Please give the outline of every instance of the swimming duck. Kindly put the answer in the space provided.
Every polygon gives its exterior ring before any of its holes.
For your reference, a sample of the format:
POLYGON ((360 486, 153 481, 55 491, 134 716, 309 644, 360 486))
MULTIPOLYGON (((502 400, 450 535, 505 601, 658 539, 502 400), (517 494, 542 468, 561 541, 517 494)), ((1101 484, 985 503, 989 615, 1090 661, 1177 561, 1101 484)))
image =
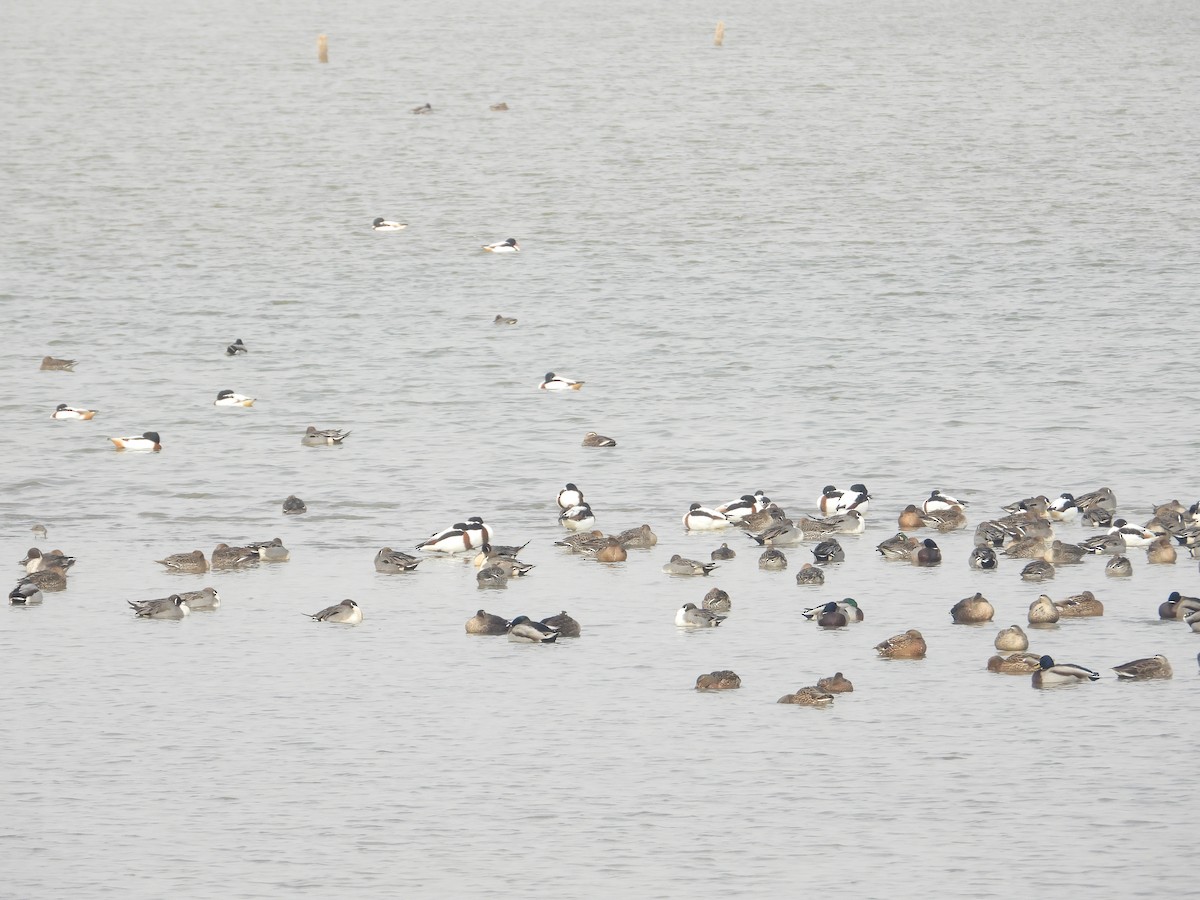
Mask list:
POLYGON ((42 361, 40 367, 41 370, 49 370, 72 371, 76 364, 76 360, 62 359, 57 359, 50 356, 45 356, 42 361))
POLYGON ((223 542, 217 545, 211 555, 211 568, 239 568, 259 561, 260 557, 257 550, 246 547, 232 547, 223 542))
POLYGON ((1127 548, 1124 538, 1119 534, 1104 534, 1085 539, 1079 545, 1089 553, 1099 555, 1115 555, 1125 553, 1127 548))
POLYGON ((560 614, 541 619, 541 624, 552 628, 558 632, 559 636, 569 638, 579 638, 581 634, 581 627, 579 623, 563 610, 560 614))
POLYGON ((1115 495, 1111 489, 1106 487, 1074 497, 1077 508, 1084 512, 1094 509, 1101 509, 1111 512, 1115 512, 1117 503, 1115 495))
POLYGON ((466 621, 465 630, 467 634, 484 635, 499 635, 507 633, 510 622, 502 617, 488 613, 480 608, 475 615, 466 621))
POLYGON ((162 450, 160 435, 156 432, 148 431, 139 436, 113 437, 109 438, 118 450, 139 451, 158 451, 162 450))
POLYGON ((31 582, 21 581, 8 594, 9 604, 15 606, 29 606, 43 603, 43 595, 39 587, 31 582))
POLYGON ((914 504, 910 504, 898 515, 898 527, 905 531, 910 531, 920 529, 925 527, 925 520, 921 511, 914 504))
POLYGON ((547 372, 544 377, 544 381, 539 385, 539 389, 551 391, 567 391, 572 390, 579 391, 585 382, 581 381, 577 381, 557 375, 553 372, 547 372))
POLYGON ((820 585, 824 584, 825 578, 825 572, 811 563, 804 563, 801 569, 796 575, 796 583, 799 585, 820 585))
POLYGON ((1026 565, 1021 571, 1020 576, 1022 580, 1033 582, 1040 582, 1055 578, 1055 569, 1054 565, 1043 560, 1033 560, 1026 565))
POLYGON ((1158 537, 1151 531, 1141 526, 1132 525, 1122 518, 1118 518, 1113 521, 1109 534, 1119 534, 1124 540, 1127 547, 1146 547, 1158 537))
POLYGON ((1028 649, 1029 643, 1028 637, 1019 625, 1013 625, 1000 631, 994 641, 994 647, 998 650, 1005 652, 1018 651, 1024 651, 1028 649))
POLYGON ((1118 555, 1112 557, 1105 566, 1105 572, 1108 577, 1131 577, 1133 573, 1131 561, 1125 556, 1118 555))
POLYGON ((232 390, 226 389, 219 392, 213 405, 220 406, 252 407, 256 399, 236 393, 232 390))
POLYGON ((812 551, 816 561, 819 564, 824 564, 840 562, 844 561, 845 557, 844 550, 837 540, 832 538, 821 542, 812 551))
POLYGON ((717 612, 727 612, 731 610, 731 600, 729 594, 725 591, 719 588, 714 587, 708 591, 703 599, 702 604, 703 608, 717 612))
POLYGON ((1098 680, 1100 676, 1098 672, 1073 664, 1056 664, 1052 657, 1045 655, 1040 658, 1040 669, 1032 674, 1032 686, 1041 688, 1054 685, 1098 680))
POLYGON ((59 420, 90 420, 94 418, 96 410, 81 408, 73 408, 64 403, 59 403, 52 414, 52 418, 59 420))
POLYGON ((589 447, 614 447, 618 445, 615 439, 593 432, 588 432, 584 437, 582 441, 582 446, 589 447))
POLYGON ((786 569, 788 564, 787 557, 782 551, 773 548, 769 548, 762 553, 759 558, 758 565, 760 569, 774 571, 778 571, 786 569))
POLYGON ((853 692, 854 688, 852 682, 845 678, 842 672, 838 671, 832 676, 819 679, 816 686, 819 691, 830 694, 853 692))
POLYGON ((967 520, 961 508, 956 507, 946 510, 939 510, 924 514, 922 518, 926 526, 934 528, 942 533, 946 533, 964 528, 967 524, 967 520))
POLYGON ((1015 674, 1019 675, 1030 674, 1040 669, 1040 657, 1035 654, 1019 652, 1006 657, 998 656, 991 656, 986 664, 989 671, 1007 674, 1015 674))
POLYGON ((1166 657, 1160 654, 1150 658, 1138 659, 1112 668, 1120 679, 1132 680, 1137 679, 1167 679, 1173 676, 1172 669, 1166 657))
POLYGON ((185 618, 190 612, 189 604, 180 595, 172 595, 168 598, 144 601, 127 601, 137 617, 143 618, 177 620, 185 618))
POLYGON ((60 567, 50 566, 28 574, 19 580, 18 584, 31 584, 45 592, 57 592, 65 590, 67 586, 67 570, 60 567))
POLYGON ((886 539, 877 545, 876 550, 887 560, 908 560, 912 550, 921 544, 918 539, 909 536, 902 532, 898 532, 894 537, 886 539))
POLYGON ((727 543, 723 543, 720 547, 712 551, 709 558, 714 561, 722 561, 735 558, 737 553, 729 547, 727 543))
POLYGON ((503 567, 490 563, 480 568, 476 574, 477 586, 481 588, 506 588, 510 575, 503 567))
POLYGON ((362 612, 355 600, 347 599, 340 603, 323 609, 313 614, 306 614, 316 621, 344 624, 357 624, 362 622, 363 618, 362 612))
POLYGON ((372 227, 373 231, 388 232, 394 232, 404 230, 408 224, 395 221, 387 220, 382 217, 377 217, 373 220, 372 227))
POLYGON ((980 546, 974 548, 969 559, 969 566, 974 569, 987 570, 995 570, 998 566, 998 558, 996 552, 990 547, 980 546))
POLYGON ((505 241, 481 246, 485 251, 497 253, 519 252, 520 248, 516 238, 507 238, 505 241))
POLYGON ((351 432, 334 429, 319 430, 310 424, 302 438, 302 444, 309 446, 327 446, 340 445, 351 432))
POLYGON ((795 693, 783 696, 777 702, 781 704, 786 704, 816 707, 827 707, 833 703, 833 696, 812 686, 799 688, 795 693))
POLYGON ((168 570, 175 572, 194 573, 203 573, 209 571, 209 564, 202 550, 195 550, 190 553, 183 553, 171 555, 156 562, 166 566, 168 570))
POLYGON ((715 563, 705 563, 685 558, 678 554, 673 554, 668 563, 663 565, 662 571, 670 575, 702 575, 707 576, 713 570, 718 567, 715 563))
POLYGON ((709 610, 697 607, 694 603, 687 602, 677 612, 675 618, 675 624, 680 627, 699 628, 718 627, 727 617, 709 610))
POLYGON ((1084 591, 1080 594, 1071 596, 1061 601, 1055 601, 1055 605, 1059 610, 1061 616, 1066 618, 1075 617, 1091 617, 1102 616, 1104 611, 1103 604, 1089 591, 1084 591))
POLYGON ((1081 545, 1065 543, 1059 540, 1054 540, 1050 546, 1045 550, 1043 557, 1044 561, 1057 565, 1080 563, 1089 551, 1081 545))
POLYGON ((1155 540, 1146 548, 1148 563, 1153 564, 1175 564, 1177 557, 1177 553, 1169 538, 1164 536, 1155 540))
POLYGON ((291 494, 283 503, 282 507, 284 515, 294 515, 303 514, 307 512, 306 504, 299 498, 291 494))
POLYGON ((1079 511, 1074 497, 1069 493, 1064 492, 1057 498, 1049 503, 1047 511, 1051 520, 1064 522, 1073 520, 1079 511))
POLYGON ((703 507, 699 502, 693 502, 690 506, 688 511, 682 518, 682 522, 686 530, 718 530, 729 526, 730 522, 725 515, 714 509, 703 507))
POLYGON ((922 544, 910 553, 910 562, 914 565, 921 567, 930 567, 939 565, 942 560, 941 550, 932 539, 925 539, 922 544))
POLYGON ((617 538, 621 545, 627 549, 648 549, 656 545, 658 541, 657 536, 647 523, 636 528, 626 529, 618 534, 617 538))
POLYGON ((393 574, 414 571, 421 560, 406 553, 396 551, 389 547, 383 547, 376 555, 374 559, 375 570, 380 573, 393 574))
POLYGON ((472 549, 471 539, 466 530, 468 525, 464 522, 458 522, 451 527, 435 533, 425 540, 416 545, 416 549, 439 553, 449 554, 465 552, 472 549))
POLYGON ((930 497, 925 500, 922 507, 922 511, 926 514, 942 511, 947 511, 955 507, 964 508, 970 504, 966 501, 959 500, 951 496, 944 494, 939 490, 936 489, 931 492, 930 497))
POLYGON ((1193 613, 1200 610, 1200 598, 1190 597, 1182 595, 1177 591, 1173 591, 1159 607, 1158 614, 1161 619, 1185 619, 1193 613))
POLYGON ((176 595, 186 602, 191 611, 203 610, 212 611, 219 608, 221 601, 218 593, 213 587, 206 587, 199 591, 185 592, 176 595))
POLYGON ((510 624, 508 632, 508 637, 511 642, 542 644, 555 642, 559 636, 558 631, 551 627, 540 622, 534 622, 527 616, 522 615, 515 618, 510 624))
POLYGON ((904 633, 890 638, 875 646, 876 650, 882 658, 900 659, 920 659, 925 657, 927 650, 927 645, 920 632, 914 629, 910 629, 904 633))
POLYGON ((567 483, 563 489, 557 494, 557 504, 560 510, 566 510, 576 506, 581 505, 584 501, 584 496, 581 490, 573 483, 567 483))
POLYGON ((248 349, 240 338, 238 338, 231 344, 226 347, 226 355, 231 356, 235 356, 239 354, 248 354, 248 349))
POLYGON ((595 523, 594 513, 588 503, 584 502, 562 512, 559 517, 559 522, 567 529, 573 531, 581 531, 590 529, 595 523))
POLYGON ((509 317, 497 314, 493 320, 493 325, 512 326, 518 324, 518 319, 514 317, 509 317))
POLYGON ((1048 595, 1043 594, 1029 606, 1028 620, 1031 625, 1050 624, 1057 623, 1061 617, 1061 612, 1048 595))
POLYGON ((628 555, 626 550, 622 545, 618 537, 613 536, 608 539, 608 544, 596 551, 596 559, 601 562, 610 563, 626 561, 628 555))
POLYGON ((964 624, 979 623, 991 621, 994 615, 994 609, 992 604, 978 592, 974 596, 960 600, 954 605, 950 611, 954 623, 964 624))
POLYGON ((741 678, 730 670, 720 670, 697 676, 695 688, 699 691, 709 691, 738 689, 741 685, 741 678))

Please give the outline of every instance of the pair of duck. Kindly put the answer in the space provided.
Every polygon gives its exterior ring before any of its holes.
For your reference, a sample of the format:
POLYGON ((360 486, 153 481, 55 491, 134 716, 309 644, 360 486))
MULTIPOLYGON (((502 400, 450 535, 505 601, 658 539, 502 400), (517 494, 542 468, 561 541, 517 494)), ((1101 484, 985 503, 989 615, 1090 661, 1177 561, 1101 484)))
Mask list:
POLYGON ((863 612, 853 598, 846 598, 841 601, 834 601, 802 611, 802 615, 807 619, 815 622, 820 627, 829 629, 845 627, 849 624, 864 621, 865 617, 863 612))
POLYGON ((490 543, 494 533, 480 516, 472 516, 465 521, 456 523, 451 527, 435 533, 425 540, 417 544, 416 549, 442 554, 453 554, 467 552, 473 549, 477 550, 485 544, 490 543))
POLYGON ((166 598, 144 601, 128 601, 137 618, 175 620, 183 619, 193 611, 200 610, 216 610, 220 605, 220 596, 214 588, 208 587, 198 591, 173 594, 166 598))
MULTIPOLYGON (((408 223, 385 219, 384 217, 375 217, 372 223, 372 230, 378 232, 398 232, 408 228, 408 223)), ((514 253, 520 251, 519 242, 514 238, 508 238, 503 241, 481 246, 484 251, 496 253, 514 253)), ((430 113, 433 109, 428 103, 423 106, 413 109, 413 113, 430 113)))
MULTIPOLYGON (((1065 684, 1072 684, 1099 680, 1101 676, 1098 672, 1076 664, 1056 663, 1051 656, 1045 655, 1039 658, 1037 670, 1032 673, 1032 685, 1039 688, 1065 684)), ((1167 679, 1173 677, 1173 671, 1165 656, 1160 654, 1150 658, 1138 659, 1112 668, 1120 680, 1167 679)))
POLYGON ((553 643, 559 637, 578 638, 581 633, 580 624, 565 611, 537 622, 532 621, 528 616, 521 615, 510 621, 479 609, 475 615, 465 623, 465 633, 480 635, 495 635, 508 634, 510 641, 521 643, 553 643))

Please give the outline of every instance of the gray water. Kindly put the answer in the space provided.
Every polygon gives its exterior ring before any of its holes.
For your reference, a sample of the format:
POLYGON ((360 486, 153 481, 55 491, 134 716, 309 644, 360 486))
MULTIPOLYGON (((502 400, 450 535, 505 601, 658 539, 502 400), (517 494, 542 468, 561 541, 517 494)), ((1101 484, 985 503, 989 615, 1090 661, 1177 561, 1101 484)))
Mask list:
POLYGON ((1143 521, 1156 501, 1200 498, 1187 376, 1197 283, 1199 10, 1193 3, 748 3, 734 10, 654 4, 86 4, 49 0, 0 8, 0 56, 5 64, 0 302, 9 337, 1 365, 3 553, 14 563, 33 542, 77 555, 68 591, 0 617, 3 897, 773 896, 1194 895, 1189 873, 1197 636, 1154 615, 1167 592, 1200 593, 1194 561, 1151 567, 1133 550, 1134 578, 1113 582, 1093 558, 1041 586, 1022 583, 1015 559, 990 574, 967 569, 972 530, 940 537, 947 563, 931 571, 883 561, 874 551, 903 507, 936 487, 969 500, 971 526, 1019 497, 1112 486, 1129 518, 1143 521), (793 583, 808 548, 789 550, 788 572, 761 572, 746 537, 685 534, 679 518, 693 499, 714 505, 760 487, 792 512, 810 513, 822 486, 862 480, 873 489, 869 526, 817 590, 793 583), (997 628, 1019 621, 1042 590, 1057 598, 1089 588, 1107 615, 1033 633, 1033 649, 1104 672, 1101 682, 1043 692, 983 669, 997 628), (379 546, 405 547, 474 513, 538 568, 503 592, 477 591, 469 563, 432 558, 407 577, 372 572, 379 546), (558 551, 555 494, 567 480, 582 486, 607 532, 650 522, 661 543, 609 566, 558 551), (243 572, 173 577, 153 562, 166 554, 281 536, 293 561, 243 572), (571 612, 584 636, 543 648, 463 635, 462 624, 479 606, 508 617, 571 612), (136 621, 124 601, 217 586, 223 607, 179 622, 136 621), (719 630, 682 633, 673 611, 715 584, 731 592, 734 611, 719 630), (777 698, 841 669, 856 686, 826 711, 774 705, 777 698), (859 599, 866 622, 828 634, 801 620, 799 609, 846 595, 859 599), (673 552, 703 558, 723 540, 740 552, 708 579, 667 578, 660 567, 673 552), (1161 652, 1176 665, 1172 682, 1120 685, 1108 667, 1161 652), (915 626, 931 645, 923 662, 881 662, 873 645, 915 626), (997 606, 994 625, 952 626, 949 606, 979 589, 997 606), (359 627, 318 625, 302 616, 349 596, 365 610, 359 627), (161 454, 115 453, 105 436, 160 431, 161 454), (697 695, 695 675, 725 667, 742 675, 740 692, 697 695), (341 449, 301 447, 307 424, 353 429, 341 449), (588 382, 569 396, 536 390, 547 369, 588 382), (93 422, 53 422, 58 402, 100 409, 93 422), (260 398, 252 410, 212 407, 223 387, 260 398), (37 371, 44 354, 79 359, 76 373, 37 371), (292 492, 308 501, 308 515, 283 518, 279 503, 292 492), (499 257, 477 248, 512 235, 523 252, 499 257), (616 437, 615 451, 581 448, 590 429, 616 437), (409 222, 398 235, 371 232, 375 215, 409 222), (329 33, 330 64, 316 63, 315 35, 329 33), (222 353, 239 336, 249 356, 222 353))

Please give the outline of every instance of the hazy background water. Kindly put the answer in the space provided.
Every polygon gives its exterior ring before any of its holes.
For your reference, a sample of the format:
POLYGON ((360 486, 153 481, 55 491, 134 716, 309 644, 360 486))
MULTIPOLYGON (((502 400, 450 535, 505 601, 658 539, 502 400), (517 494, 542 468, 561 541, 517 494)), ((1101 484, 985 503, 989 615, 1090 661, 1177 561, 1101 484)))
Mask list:
POLYGON ((829 896, 1008 895, 1016 885, 1099 897, 1187 894, 1192 809, 1177 766, 1194 748, 1195 635, 1154 615, 1169 590, 1198 593, 1195 562, 1153 568, 1134 550, 1135 578, 1110 584, 1098 559, 1059 573, 1050 595, 1096 590, 1108 614, 1034 635, 1034 649, 1099 669, 1162 651, 1178 673, 1164 684, 1101 683, 1041 693, 983 669, 997 627, 1021 621, 1040 588, 1019 581, 1017 560, 990 574, 968 571, 969 532, 941 538, 948 563, 937 571, 885 563, 874 552, 901 508, 937 487, 972 500, 971 525, 1019 496, 1112 486, 1132 519, 1168 497, 1198 498, 1185 366, 1196 313, 1198 8, 1190 3, 775 3, 669 8, 656 4, 86 4, 52 1, 0 9, 0 50, 5 66, 0 302, 11 340, 2 360, 3 546, 15 563, 45 521, 51 545, 79 556, 68 591, 3 617, 0 641, 4 896, 761 896, 795 891, 829 896), (809 512, 822 484, 871 486, 871 524, 818 591, 794 585, 804 547, 784 573, 760 573, 746 538, 684 535, 678 518, 693 499, 716 503, 761 487, 791 510, 809 512), (477 512, 539 568, 504 592, 477 592, 469 565, 430 559, 413 576, 376 576, 370 558, 477 512), (650 522, 661 544, 612 567, 557 552, 554 494, 569 479, 583 486, 606 531, 650 522), (170 576, 152 562, 165 554, 278 535, 294 550, 291 563, 233 574, 170 576), (463 636, 462 623, 480 606, 507 616, 572 612, 585 636, 548 648, 463 636), (135 621, 123 603, 207 585, 220 589, 223 608, 179 623, 135 621), (672 626, 673 610, 717 583, 735 606, 722 629, 691 635, 672 626), (779 696, 841 669, 857 687, 826 712, 772 705, 779 696), (855 595, 868 619, 845 632, 822 633, 796 618, 803 606, 855 595), (709 580, 669 579, 659 569, 673 551, 702 558, 723 539, 740 551, 709 580), (879 662, 871 646, 915 626, 932 647, 924 663, 879 662), (997 606, 995 626, 951 626, 948 607, 979 589, 997 606), (348 596, 365 609, 359 628, 319 627, 301 616, 348 596), (732 695, 695 695, 695 675, 728 666, 745 681, 732 695), (162 454, 116 454, 103 437, 160 430, 162 454), (306 424, 354 430, 340 450, 302 448, 306 424), (550 368, 589 383, 570 397, 535 390, 550 368), (210 400, 227 387, 261 398, 252 410, 215 410, 210 400), (59 401, 102 410, 92 423, 52 422, 59 401), (80 359, 75 374, 37 371, 44 354, 80 359), (512 234, 524 252, 499 258, 476 248, 512 234), (615 452, 580 448, 589 429, 617 437, 615 452), (291 492, 309 502, 307 516, 282 518, 278 505, 291 492), (411 223, 401 234, 370 232, 376 214, 411 223), (330 34, 330 64, 315 63, 317 33, 330 34), (223 356, 237 336, 251 355, 223 356))

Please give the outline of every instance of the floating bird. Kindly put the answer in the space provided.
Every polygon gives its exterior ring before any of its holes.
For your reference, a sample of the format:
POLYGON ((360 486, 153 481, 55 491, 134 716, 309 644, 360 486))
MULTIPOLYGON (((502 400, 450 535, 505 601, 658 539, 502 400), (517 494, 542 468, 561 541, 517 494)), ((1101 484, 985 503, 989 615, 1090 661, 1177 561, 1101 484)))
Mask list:
POLYGON ((509 317, 497 314, 493 320, 494 325, 512 326, 518 324, 518 319, 513 317, 509 317))
POLYGON ((9 604, 15 606, 29 606, 43 603, 43 594, 39 587, 31 582, 21 581, 8 594, 9 604))
POLYGON ((832 704, 834 697, 830 694, 822 691, 815 687, 810 686, 798 689, 794 694, 787 694, 780 698, 777 702, 781 704, 786 704, 816 707, 826 707, 832 704))
POLYGON ((502 617, 487 613, 484 609, 479 609, 476 614, 465 622, 465 630, 467 634, 490 635, 499 635, 507 633, 510 622, 502 617))
POLYGON ((585 382, 581 381, 577 381, 561 376, 556 375, 554 372, 547 372, 542 383, 539 385, 539 389, 551 391, 579 391, 585 382))
POLYGON ((578 621, 562 610, 560 614, 542 619, 541 624, 556 630, 561 637, 578 638, 581 634, 581 627, 578 621))
POLYGON ((1028 637, 1024 631, 1019 625, 1013 625, 1000 631, 994 641, 994 647, 998 650, 1005 652, 1018 651, 1024 651, 1028 649, 1029 643, 1028 637))
POLYGON ((31 584, 45 592, 57 592, 65 590, 67 586, 67 570, 60 567, 48 567, 26 575, 19 580, 18 584, 31 584))
POLYGON ((1152 543, 1157 537, 1154 532, 1141 526, 1132 525, 1122 518, 1118 518, 1113 521, 1109 534, 1115 535, 1119 534, 1124 540, 1127 547, 1145 547, 1152 543))
POLYGON ((1177 559, 1177 553, 1169 538, 1164 536, 1156 539, 1146 548, 1147 554, 1147 559, 1150 564, 1174 564, 1177 559))
POLYGON ((403 230, 407 227, 407 223, 403 223, 395 221, 387 220, 382 217, 377 217, 373 220, 372 229, 379 232, 395 232, 403 230))
POLYGON ((327 446, 340 445, 352 432, 332 429, 319 430, 315 427, 310 425, 302 438, 302 444, 309 446, 327 446))
POLYGON ((969 564, 971 568, 983 570, 993 570, 997 568, 998 564, 998 558, 996 552, 990 547, 980 546, 974 548, 969 559, 969 564))
POLYGON ((697 607, 694 603, 687 602, 677 612, 675 618, 675 624, 680 627, 696 628, 705 627, 717 627, 725 620, 726 616, 718 614, 710 610, 697 607))
POLYGON ((137 617, 144 618, 177 620, 182 619, 188 615, 190 611, 189 603, 178 595, 172 595, 168 598, 144 601, 127 601, 137 617))
POLYGON ((821 609, 820 613, 816 615, 815 620, 818 626, 823 628, 830 629, 845 627, 849 624, 849 619, 845 612, 841 610, 836 602, 829 602, 821 609))
POLYGON ((844 561, 845 557, 844 551, 839 542, 835 539, 829 539, 820 542, 812 551, 816 561, 819 564, 824 564, 840 562, 844 561))
POLYGON ((598 549, 596 553, 596 559, 601 562, 609 563, 626 561, 628 555, 626 550, 622 545, 618 536, 609 537, 607 545, 598 549))
POLYGON ((166 566, 168 570, 175 572, 192 573, 203 573, 209 571, 209 564, 202 550, 195 550, 190 553, 183 553, 171 555, 156 562, 166 566))
POLYGON ((722 561, 732 559, 736 557, 736 552, 728 547, 728 543, 723 543, 720 547, 712 551, 709 558, 714 561, 722 561))
POLYGON ((236 393, 233 390, 227 389, 219 392, 213 405, 220 406, 252 407, 256 399, 236 393))
POLYGON ((1104 487, 1098 490, 1079 495, 1074 498, 1077 507, 1085 513, 1093 509, 1102 509, 1110 512, 1115 512, 1117 503, 1115 495, 1110 488, 1104 487))
POLYGON ((701 575, 706 576, 718 566, 713 562, 706 563, 685 558, 678 554, 673 554, 668 563, 664 564, 662 568, 663 572, 672 575, 701 575))
POLYGON ((339 603, 321 610, 313 614, 306 614, 316 621, 344 624, 357 624, 362 622, 363 616, 362 612, 355 600, 347 599, 339 603))
POLYGON ((176 595, 186 602, 191 611, 203 610, 212 611, 219 608, 221 601, 218 593, 213 587, 206 587, 199 591, 185 592, 176 595))
POLYGON ((377 572, 387 574, 395 574, 415 570, 421 560, 406 553, 393 550, 389 547, 383 547, 376 555, 374 559, 374 567, 377 572))
POLYGON ((226 347, 226 355, 231 356, 235 356, 239 354, 248 354, 248 349, 244 344, 240 338, 238 338, 231 344, 226 347))
POLYGON ((743 532, 760 546, 785 547, 797 546, 805 541, 806 535, 804 531, 794 525, 790 519, 784 518, 770 525, 758 534, 747 531, 743 532))
POLYGON ((83 408, 73 408, 64 403, 59 403, 52 414, 52 418, 59 420, 89 420, 93 419, 97 411, 83 408))
POLYGON ((898 527, 905 531, 916 530, 925 527, 925 518, 923 513, 913 504, 909 504, 898 516, 898 527))
POLYGON ((729 594, 720 588, 714 587, 708 591, 703 599, 702 604, 703 608, 718 612, 727 612, 731 610, 731 600, 729 594))
POLYGON ((922 507, 922 511, 927 514, 935 512, 950 510, 956 507, 965 508, 969 503, 944 494, 939 490, 936 489, 931 492, 930 497, 925 500, 922 507))
POLYGON ((756 496, 749 494, 744 494, 739 499, 720 505, 715 509, 732 522, 741 522, 761 509, 756 496))
POLYGON ((1126 553, 1127 546, 1123 537, 1119 534, 1106 534, 1095 536, 1082 541, 1079 545, 1092 554, 1103 555, 1116 555, 1126 553))
POLYGON ((987 670, 994 672, 1023 675, 1031 674, 1040 669, 1040 657, 1035 654, 1019 652, 1006 657, 998 656, 991 656, 987 663, 987 670))
POLYGON ((762 553, 759 558, 758 565, 760 569, 774 571, 778 571, 786 569, 788 564, 787 557, 782 551, 773 548, 769 548, 762 553))
POLYGON ((477 585, 481 588, 506 588, 510 575, 504 568, 490 563, 479 569, 476 575, 477 585))
POLYGON ((693 502, 690 506, 689 510, 681 519, 686 530, 718 530, 729 526, 730 522, 726 516, 717 510, 704 507, 699 502, 693 502))
POLYGON ((411 111, 414 114, 430 114, 433 110, 432 106, 428 102, 422 105, 412 108, 411 111))
POLYGON ((489 108, 492 111, 508 111, 509 108, 506 102, 500 102, 495 104, 490 105, 489 108))
POLYGON ((1043 495, 1023 499, 1001 507, 1006 511, 1013 514, 1026 513, 1039 518, 1048 518, 1048 512, 1051 501, 1043 495))
POLYGON ((1028 615, 1028 620, 1031 625, 1048 624, 1057 623, 1061 617, 1061 613, 1057 606, 1048 595, 1042 594, 1037 600, 1030 604, 1028 615))
POLYGON ((239 568, 259 561, 260 555, 256 549, 245 547, 233 547, 223 542, 217 545, 211 555, 211 565, 213 569, 239 568))
POLYGON ((1172 669, 1166 657, 1161 654, 1151 658, 1138 659, 1112 668, 1120 679, 1128 680, 1161 678, 1166 679, 1173 677, 1172 669))
POLYGON ((1072 521, 1078 513, 1079 509, 1073 495, 1064 492, 1049 504, 1047 512, 1050 518, 1055 521, 1072 521))
POLYGON ((927 650, 926 642, 920 632, 914 629, 910 629, 904 633, 890 638, 875 646, 876 650, 882 658, 902 659, 919 659, 925 657, 927 650))
POLYGON ((306 503, 294 495, 290 495, 283 503, 283 511, 285 515, 295 515, 307 513, 306 503))
POLYGON ((584 502, 584 495, 574 483, 567 483, 564 488, 557 494, 557 504, 560 510, 567 510, 584 502))
POLYGON ((1041 688, 1054 685, 1098 680, 1100 676, 1098 672, 1073 664, 1057 664, 1051 656, 1043 655, 1040 659, 1040 669, 1032 674, 1032 686, 1041 688))
POLYGON ((1069 597, 1061 601, 1056 601, 1055 605, 1063 618, 1095 617, 1102 616, 1104 612, 1103 604, 1089 591, 1085 591, 1080 594, 1069 597))
POLYGON ((879 543, 875 549, 887 560, 909 560, 912 550, 919 546, 920 542, 917 538, 912 537, 901 531, 894 536, 879 543))
POLYGON ((796 583, 799 585, 820 585, 824 584, 825 578, 825 572, 811 563, 804 563, 801 569, 796 573, 796 583))
POLYGON ((922 544, 910 553, 910 562, 914 565, 921 567, 930 567, 940 565, 942 558, 941 550, 932 539, 925 539, 922 544))
POLYGON ((954 507, 947 510, 937 510, 933 512, 927 513, 922 516, 925 525, 936 529, 942 533, 947 533, 964 528, 968 522, 961 508, 954 507))
POLYGON ((719 670, 697 676, 695 689, 699 691, 710 691, 738 689, 741 685, 741 678, 731 670, 719 670))
POLYGON ((836 513, 824 520, 826 524, 834 529, 834 533, 841 534, 856 535, 864 532, 866 524, 865 518, 859 509, 853 509, 840 513, 836 513))
POLYGON ((1105 572, 1108 577, 1131 577, 1133 573, 1133 568, 1130 560, 1126 556, 1116 555, 1111 558, 1107 563, 1105 567, 1105 572))
POLYGON ((1159 607, 1158 612, 1160 619, 1185 619, 1192 614, 1200 610, 1200 598, 1190 597, 1182 595, 1177 591, 1170 593, 1167 599, 1159 607))
POLYGON ((559 522, 567 529, 573 531, 582 531, 589 530, 595 523, 595 516, 590 506, 586 501, 561 512, 559 522))
POLYGON ((854 692, 853 684, 839 671, 832 676, 819 679, 816 685, 817 689, 822 692, 832 694, 854 692))
POLYGON ((656 545, 658 541, 657 535, 653 532, 648 524, 644 524, 636 528, 627 529, 618 534, 617 537, 622 546, 628 549, 647 549, 656 545))
POLYGON ((73 371, 76 364, 76 360, 62 359, 57 359, 50 356, 44 356, 39 369, 45 370, 73 371))
POLYGON ((507 238, 505 241, 481 246, 485 251, 497 253, 519 252, 520 248, 516 238, 507 238))
POLYGON ((1043 557, 1044 561, 1056 565, 1080 563, 1089 552, 1086 548, 1076 544, 1065 543, 1060 540, 1054 540, 1044 553, 1043 557))
POLYGON ((1055 568, 1052 564, 1042 560, 1033 560, 1022 569, 1020 576, 1022 580, 1033 582, 1040 582, 1055 578, 1055 568))
POLYGON ((26 556, 17 564, 25 566, 28 574, 52 567, 67 569, 74 565, 77 560, 73 557, 65 555, 58 551, 51 551, 44 553, 35 546, 28 550, 26 556))
POLYGON ((950 613, 954 622, 961 624, 971 624, 991 621, 994 615, 994 609, 992 604, 978 592, 971 597, 960 600, 952 608, 950 613))
POLYGON ((521 643, 551 643, 556 641, 559 636, 558 631, 548 625, 530 620, 528 616, 521 615, 512 620, 509 627, 508 636, 510 641, 521 643))
POLYGON ((589 447, 613 447, 617 446, 617 442, 612 438, 593 432, 588 432, 584 437, 582 441, 582 446, 589 447))
POLYGON ((139 451, 158 451, 162 450, 160 435, 156 432, 148 431, 139 436, 115 437, 109 438, 118 450, 139 451))
POLYGON ((426 550, 430 552, 451 554, 465 552, 472 549, 471 539, 466 530, 468 525, 464 522, 458 522, 451 527, 435 533, 425 540, 416 545, 416 549, 426 550))
POLYGON ((1044 556, 1047 548, 1046 540, 1040 537, 1017 538, 1004 549, 1005 555, 1010 558, 1031 559, 1041 560, 1044 556))

